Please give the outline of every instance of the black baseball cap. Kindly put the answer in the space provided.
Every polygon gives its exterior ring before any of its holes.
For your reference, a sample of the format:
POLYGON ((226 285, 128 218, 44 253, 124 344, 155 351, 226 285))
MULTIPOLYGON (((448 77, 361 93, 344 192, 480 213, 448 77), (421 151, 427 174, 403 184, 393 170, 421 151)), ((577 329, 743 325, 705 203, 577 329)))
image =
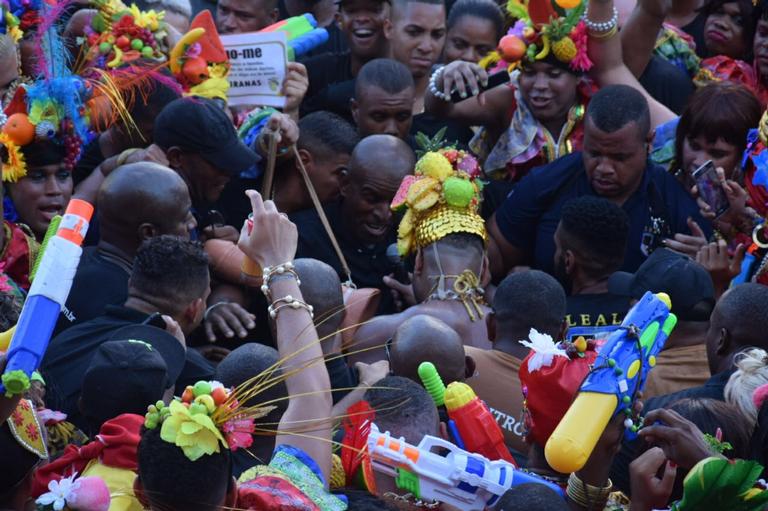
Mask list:
POLYGON ((146 342, 134 340, 109 341, 100 345, 83 376, 81 395, 82 406, 86 416, 100 423, 124 413, 144 414, 147 406, 162 398, 165 390, 169 386, 166 364, 161 354, 146 342))
POLYGON ((222 109, 212 100, 196 97, 185 97, 173 101, 164 108, 155 120, 153 136, 155 143, 164 149, 176 146, 188 151, 200 154, 207 162, 232 175, 236 175, 250 168, 259 161, 260 157, 240 140, 232 122, 222 109))
POLYGON ((616 272, 610 278, 608 284, 609 292, 639 300, 648 290, 654 293, 663 292, 669 295, 672 305, 672 311, 681 321, 707 321, 710 314, 693 308, 701 302, 707 302, 714 307, 715 297, 713 282, 708 272, 689 257, 665 248, 658 248, 643 263, 634 274, 625 272, 616 272))
POLYGON ((116 330, 109 335, 108 341, 143 341, 152 347, 163 359, 166 365, 168 381, 166 387, 173 386, 184 368, 186 355, 186 350, 179 340, 164 330, 150 325, 139 324, 125 326, 116 330))

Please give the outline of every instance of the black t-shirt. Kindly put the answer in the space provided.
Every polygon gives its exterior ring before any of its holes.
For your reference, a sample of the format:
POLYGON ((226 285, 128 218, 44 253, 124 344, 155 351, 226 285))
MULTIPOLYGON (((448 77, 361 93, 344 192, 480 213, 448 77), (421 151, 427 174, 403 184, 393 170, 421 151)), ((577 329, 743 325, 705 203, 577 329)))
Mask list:
POLYGON ((650 95, 676 113, 680 115, 687 104, 689 98, 695 90, 694 84, 687 74, 664 58, 654 55, 649 62, 639 80, 650 95))
MULTIPOLYGON (((343 224, 341 214, 341 201, 325 205, 324 210, 343 254, 350 268, 354 283, 361 288, 377 288, 382 292, 378 314, 388 314, 397 312, 389 289, 382 281, 383 277, 392 273, 394 268, 386 256, 386 250, 389 245, 396 242, 396 233, 394 227, 384 242, 368 247, 351 238, 343 224)), ((299 237, 296 258, 313 258, 324 262, 334 268, 343 282, 347 278, 343 271, 341 263, 325 230, 316 211, 312 208, 289 215, 291 219, 296 225, 299 237)))
POLYGON ((107 305, 116 305, 124 303, 128 294, 128 281, 131 269, 130 263, 109 254, 105 254, 95 247, 88 247, 83 251, 71 289, 53 332, 54 337, 69 328, 102 315, 107 305))
POLYGON ((699 13, 690 23, 682 27, 681 30, 690 35, 694 40, 696 48, 696 52, 699 57, 704 58, 708 57, 705 41, 704 32, 707 16, 703 13, 699 13))
POLYGON ((630 306, 630 298, 610 293, 601 293, 597 294, 580 294, 568 296, 566 302, 566 319, 569 328, 568 339, 574 339, 579 336, 583 336, 588 339, 603 339, 620 325, 630 306))
MULTIPOLYGON (((46 381, 46 401, 51 407, 67 414, 70 421, 83 429, 88 426, 79 411, 77 404, 80 395, 83 377, 98 347, 109 339, 114 331, 125 326, 142 323, 148 319, 149 315, 134 309, 122 306, 108 305, 103 315, 82 323, 66 330, 52 339, 41 364, 41 372, 46 381)), ((188 385, 192 385, 200 380, 211 380, 214 376, 214 367, 196 351, 188 348, 184 368, 176 383, 176 392, 180 392, 188 385)))
POLYGON ((72 177, 75 185, 77 185, 88 177, 93 171, 97 167, 106 159, 101 150, 98 137, 97 137, 84 147, 83 153, 73 171, 72 177))
POLYGON ((307 69, 309 85, 304 101, 310 104, 313 104, 313 98, 327 87, 334 84, 354 79, 351 70, 351 56, 348 51, 341 53, 325 53, 301 60, 307 69))
MULTIPOLYGON (((563 205, 570 199, 586 195, 597 196, 586 175, 581 152, 575 152, 544 166, 534 169, 518 183, 506 200, 496 212, 497 227, 508 242, 524 252, 534 267, 552 273, 555 248, 553 236, 559 222, 563 205)), ((635 192, 622 206, 629 218, 629 231, 627 251, 621 270, 634 273, 646 258, 650 249, 660 246, 661 241, 675 233, 689 233, 687 218, 692 218, 701 226, 707 236, 711 233, 710 224, 700 214, 696 203, 673 176, 660 167, 648 162, 640 185, 635 192), (650 233, 651 226, 663 226, 658 234, 650 233)))

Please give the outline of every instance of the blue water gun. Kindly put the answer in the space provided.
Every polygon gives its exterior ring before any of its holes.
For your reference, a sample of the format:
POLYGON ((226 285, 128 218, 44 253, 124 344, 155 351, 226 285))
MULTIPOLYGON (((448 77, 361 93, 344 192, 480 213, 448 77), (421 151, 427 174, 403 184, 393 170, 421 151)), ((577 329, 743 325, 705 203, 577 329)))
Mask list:
POLYGON ((387 432, 381 433, 375 424, 371 424, 367 443, 368 453, 373 470, 392 476, 398 488, 408 491, 418 499, 438 501, 458 508, 464 511, 481 511, 496 504, 501 496, 510 488, 521 484, 532 483, 545 485, 564 498, 564 492, 559 486, 533 474, 520 470, 510 463, 502 460, 491 461, 480 455, 468 452, 445 440, 429 435, 424 436, 418 446, 410 445, 402 438, 394 438, 387 432), (434 449, 442 451, 439 455, 434 449))
POLYGON ((286 33, 288 45, 288 59, 292 61, 328 41, 329 36, 327 30, 323 28, 317 28, 317 22, 312 14, 307 13, 282 20, 261 30, 260 32, 272 32, 281 31, 286 33))
MULTIPOLYGON (((608 423, 615 414, 623 412, 629 417, 632 413, 636 393, 644 388, 649 371, 656 365, 656 359, 670 333, 676 325, 677 319, 671 312, 671 299, 664 293, 647 292, 628 313, 620 327, 610 335, 604 345, 600 349, 593 368, 582 384, 575 400, 550 437, 545 447, 545 455, 550 467, 562 473, 575 472, 584 466, 608 423)), ((625 425, 632 431, 637 432, 631 418, 626 418, 625 425)))
POLYGON ((90 203, 72 198, 55 234, 48 240, 10 343, 7 354, 7 364, 1 378, 0 393, 10 396, 21 394, 29 388, 31 375, 38 368, 43 357, 62 308, 69 294, 82 252, 82 244, 94 209, 90 203))

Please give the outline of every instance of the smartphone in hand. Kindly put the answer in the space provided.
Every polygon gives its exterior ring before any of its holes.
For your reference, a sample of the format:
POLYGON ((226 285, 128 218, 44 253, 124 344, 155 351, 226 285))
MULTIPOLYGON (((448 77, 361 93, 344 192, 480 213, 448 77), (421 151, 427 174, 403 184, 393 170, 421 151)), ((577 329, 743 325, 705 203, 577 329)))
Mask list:
POLYGON ((715 218, 721 216, 729 207, 729 202, 713 163, 710 159, 693 172, 692 177, 696 184, 699 195, 715 214, 715 218))

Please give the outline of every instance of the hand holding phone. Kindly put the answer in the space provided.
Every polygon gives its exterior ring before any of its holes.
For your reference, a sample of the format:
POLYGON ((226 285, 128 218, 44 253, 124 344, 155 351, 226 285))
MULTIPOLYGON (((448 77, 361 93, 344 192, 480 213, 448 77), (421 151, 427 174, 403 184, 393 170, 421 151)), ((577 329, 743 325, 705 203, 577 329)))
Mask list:
POLYGON ((694 171, 692 176, 696 184, 699 195, 702 199, 709 207, 714 214, 716 218, 720 216, 727 211, 730 205, 725 191, 722 185, 722 180, 717 171, 712 161, 710 159, 694 171))

